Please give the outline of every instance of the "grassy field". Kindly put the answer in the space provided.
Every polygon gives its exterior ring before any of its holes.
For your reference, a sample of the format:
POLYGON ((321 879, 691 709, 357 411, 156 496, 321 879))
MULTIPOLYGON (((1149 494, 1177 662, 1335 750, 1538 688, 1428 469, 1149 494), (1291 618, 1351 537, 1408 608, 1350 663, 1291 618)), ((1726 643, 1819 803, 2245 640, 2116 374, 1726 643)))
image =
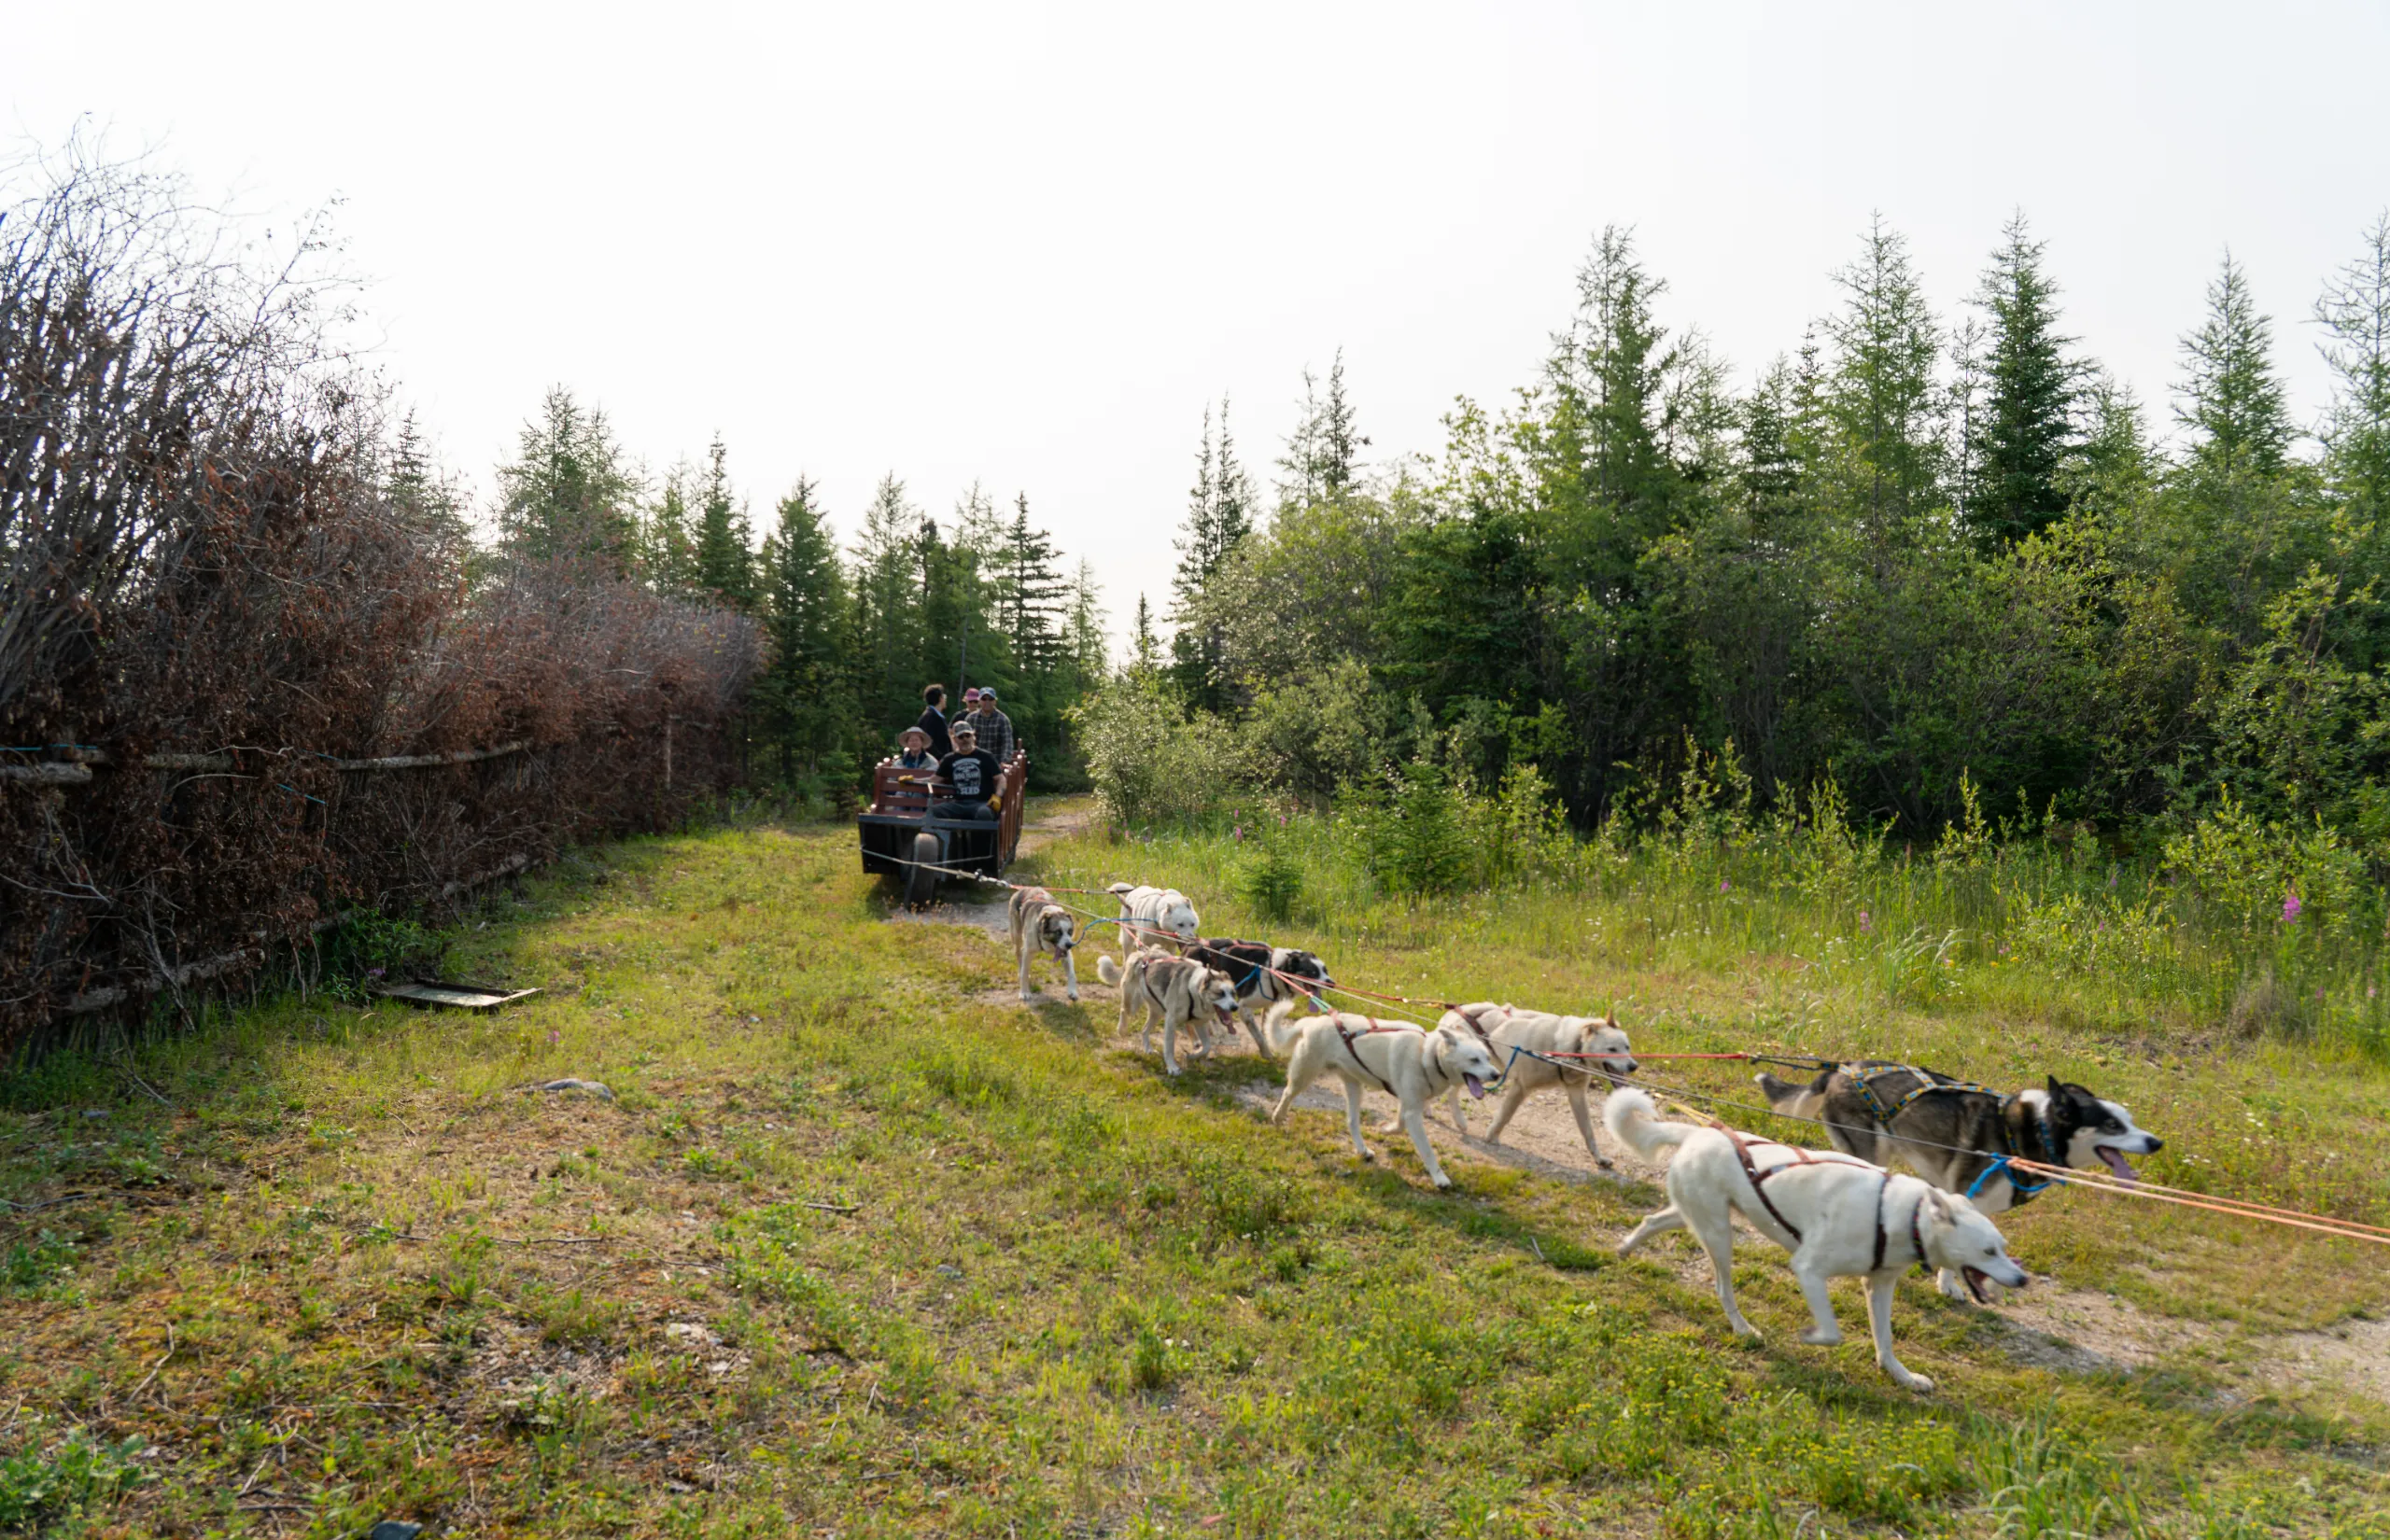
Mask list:
MULTIPOLYGON (((12 1085, 0 1129, 0 1525, 69 1534, 358 1534, 385 1517, 426 1522, 431 1534, 879 1535, 2124 1535, 2390 1534, 2390 1416, 2356 1396, 2239 1379, 2230 1344, 2136 1372, 2060 1373, 2018 1359, 1998 1317, 1901 1285, 1902 1355, 1940 1387, 1919 1398, 1881 1379, 1863 1345, 1799 1347, 1797 1293, 1763 1247, 1737 1271, 1765 1346, 1735 1343, 1682 1251, 1617 1264, 1608 1248, 1656 1196, 1460 1161, 1454 1194, 1429 1192, 1406 1148, 1357 1169, 1327 1115, 1272 1130, 1232 1096, 1254 1065, 1230 1059, 1165 1084, 1153 1061, 1110 1048, 1111 1001, 1021 1007, 984 931, 886 922, 886 895, 858 874, 849 828, 752 826, 613 846, 576 857, 459 928, 448 966, 548 990, 495 1018, 284 1000, 119 1064, 63 1059, 12 1085), (557 1075, 603 1081, 612 1098, 528 1089, 557 1075)), ((1694 964, 1638 931, 1627 906, 1519 897, 1323 911, 1293 928, 1354 981, 1442 996, 1617 1004, 1641 1047, 1878 1047, 1998 1081, 2053 1068, 2124 1099, 2171 1142, 2152 1174, 2378 1218, 2385 1078, 2372 1058, 2171 1030, 2132 1037, 2000 997, 1898 1005, 1871 985, 1715 945, 1694 964)), ((2028 1264, 2184 1323, 2251 1335, 2316 1325, 2390 1303, 2382 1263, 2337 1244, 2095 1208, 2083 1197, 2040 1202, 2010 1227, 2028 1264)), ((1205 840, 1120 845, 1065 839, 1025 864, 1056 879, 1139 877, 1188 888, 1216 931, 1258 929, 1228 893, 1236 855, 1205 840)))

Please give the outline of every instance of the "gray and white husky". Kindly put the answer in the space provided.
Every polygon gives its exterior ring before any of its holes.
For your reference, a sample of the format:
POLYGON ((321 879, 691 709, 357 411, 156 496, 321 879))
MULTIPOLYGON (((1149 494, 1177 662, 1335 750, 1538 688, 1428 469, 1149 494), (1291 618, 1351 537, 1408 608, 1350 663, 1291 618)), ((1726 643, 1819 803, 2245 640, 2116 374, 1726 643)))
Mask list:
MULTIPOLYGON (((2157 1153, 2164 1141, 2135 1125, 2128 1109, 2080 1085, 2047 1076, 2046 1085, 2005 1094, 1923 1069, 1889 1061, 1861 1061, 1821 1071, 1807 1086, 1763 1072, 1754 1077, 1775 1112, 1823 1122, 1835 1149, 1887 1168, 1894 1157, 1938 1188, 1966 1197, 1979 1211, 1995 1215, 2032 1199, 2049 1181, 2007 1164, 2017 1158, 2072 1169, 2103 1168, 2124 1181, 2136 1176, 2127 1157, 2157 1153)), ((1958 1280, 1945 1273, 1940 1280, 1945 1294, 1964 1297, 1958 1280)))

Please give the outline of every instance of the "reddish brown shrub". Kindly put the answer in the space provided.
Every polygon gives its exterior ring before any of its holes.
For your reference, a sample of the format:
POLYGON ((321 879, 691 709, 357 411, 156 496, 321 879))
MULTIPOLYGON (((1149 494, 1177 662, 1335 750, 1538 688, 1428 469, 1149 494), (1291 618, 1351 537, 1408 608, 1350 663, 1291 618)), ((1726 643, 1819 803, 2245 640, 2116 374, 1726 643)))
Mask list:
POLYGON ((289 955, 341 911, 431 905, 580 836, 667 826, 733 777, 728 731, 759 659, 751 622, 661 597, 598 564, 505 565, 469 582, 458 542, 388 494, 376 398, 327 357, 315 290, 218 262, 162 185, 134 173, 76 165, 46 195, 0 220, 0 1057, 17 1052, 70 1015, 136 1010, 160 990, 207 978, 230 984, 289 955), (391 770, 356 762, 465 754, 473 759, 391 770))

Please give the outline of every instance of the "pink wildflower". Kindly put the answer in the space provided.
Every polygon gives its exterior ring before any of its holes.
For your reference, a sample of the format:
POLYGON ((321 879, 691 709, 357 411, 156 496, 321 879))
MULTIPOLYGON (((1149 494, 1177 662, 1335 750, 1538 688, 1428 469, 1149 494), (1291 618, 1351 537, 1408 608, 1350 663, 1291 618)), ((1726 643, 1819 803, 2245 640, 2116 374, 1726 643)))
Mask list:
POLYGON ((1721 877, 1719 885, 1719 891, 1722 894, 1727 892, 1731 886, 1730 881, 1724 877, 1721 877))
POLYGON ((1863 909, 1859 912, 1858 918, 1858 925, 1860 931, 1863 934, 1872 934, 1872 917, 1869 911, 1863 909))
POLYGON ((2303 910, 2303 904, 2294 889, 2286 892, 2283 907, 2284 923, 2294 924, 2298 922, 2303 910))

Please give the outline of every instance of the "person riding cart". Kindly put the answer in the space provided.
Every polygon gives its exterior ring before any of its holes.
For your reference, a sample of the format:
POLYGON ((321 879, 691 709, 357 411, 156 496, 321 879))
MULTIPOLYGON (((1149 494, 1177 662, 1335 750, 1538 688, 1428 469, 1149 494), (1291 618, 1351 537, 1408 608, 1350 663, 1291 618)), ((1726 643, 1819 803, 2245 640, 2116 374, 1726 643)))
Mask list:
MULTIPOLYGON (((930 817, 995 822, 998 813, 991 801, 998 795, 1002 768, 993 755, 976 746, 976 732, 967 717, 953 723, 950 730, 954 751, 938 761, 935 778, 952 787, 951 799, 933 805, 929 809, 930 817)), ((912 776, 906 779, 924 783, 932 777, 912 776)))

